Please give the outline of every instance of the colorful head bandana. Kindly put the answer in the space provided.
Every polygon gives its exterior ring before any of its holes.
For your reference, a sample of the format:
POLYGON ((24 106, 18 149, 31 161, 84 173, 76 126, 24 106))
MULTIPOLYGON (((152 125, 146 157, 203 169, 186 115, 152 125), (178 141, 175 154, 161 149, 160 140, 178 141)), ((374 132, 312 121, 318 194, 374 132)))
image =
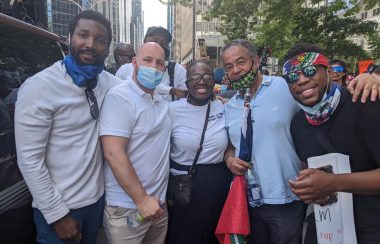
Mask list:
POLYGON ((294 73, 299 71, 308 66, 313 65, 322 65, 326 67, 330 66, 329 65, 329 59, 325 56, 319 53, 313 52, 307 52, 300 54, 291 58, 284 63, 283 70, 283 75, 285 76, 291 73, 294 73))

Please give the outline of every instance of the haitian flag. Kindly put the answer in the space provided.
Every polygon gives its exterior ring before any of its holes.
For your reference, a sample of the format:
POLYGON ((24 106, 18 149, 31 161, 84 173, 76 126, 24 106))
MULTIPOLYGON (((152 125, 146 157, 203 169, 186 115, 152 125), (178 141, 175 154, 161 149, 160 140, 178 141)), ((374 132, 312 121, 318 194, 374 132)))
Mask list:
MULTIPOLYGON (((242 174, 234 177, 231 187, 224 206, 216 229, 215 234, 220 244, 245 244, 245 236, 250 235, 250 227, 246 189, 246 179, 242 174)), ((244 102, 243 122, 242 125, 240 145, 239 158, 247 162, 251 162, 252 148, 252 136, 253 130, 251 118, 251 111, 249 101, 250 99, 244 102)))

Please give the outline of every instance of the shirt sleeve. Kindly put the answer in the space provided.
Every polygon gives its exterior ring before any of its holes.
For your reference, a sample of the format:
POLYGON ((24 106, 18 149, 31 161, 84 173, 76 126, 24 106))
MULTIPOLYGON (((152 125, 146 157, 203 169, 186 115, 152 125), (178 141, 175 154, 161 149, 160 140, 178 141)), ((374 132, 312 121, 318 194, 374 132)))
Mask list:
POLYGON ((120 87, 114 87, 106 96, 101 110, 100 121, 100 136, 107 135, 118 136, 128 138, 130 138, 133 130, 134 124, 135 119, 134 118, 133 111, 134 105, 126 98, 114 92, 114 89, 120 89, 120 87))
POLYGON ((30 80, 30 82, 26 81, 19 90, 15 113, 15 134, 17 150, 18 165, 26 183, 33 197, 34 202, 45 218, 48 224, 50 224, 64 217, 69 211, 65 203, 61 194, 51 179, 45 162, 46 150, 49 140, 49 135, 53 119, 54 111, 53 102, 48 98, 49 92, 39 86, 37 80, 30 80))
POLYGON ((156 87, 156 89, 157 93, 161 95, 168 95, 170 94, 170 90, 173 88, 168 85, 161 83, 156 87))
POLYGON ((176 63, 175 69, 174 80, 174 86, 182 90, 186 90, 187 92, 186 82, 185 84, 187 77, 187 73, 186 69, 181 65, 182 64, 176 63))
POLYGON ((129 63, 121 66, 115 74, 116 77, 122 80, 126 80, 128 77, 132 77, 134 70, 133 65, 130 63, 129 63))

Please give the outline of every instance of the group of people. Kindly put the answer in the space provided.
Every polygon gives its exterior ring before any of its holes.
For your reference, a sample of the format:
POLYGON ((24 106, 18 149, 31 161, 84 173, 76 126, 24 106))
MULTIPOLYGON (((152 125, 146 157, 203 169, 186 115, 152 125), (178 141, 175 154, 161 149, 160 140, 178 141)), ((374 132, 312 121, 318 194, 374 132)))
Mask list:
MULTIPOLYGON (((380 122, 379 103, 376 99, 379 93, 380 79, 373 73, 360 76, 352 82, 351 93, 331 80, 332 68, 328 59, 319 48, 311 44, 296 44, 286 55, 282 77, 262 75, 259 69, 259 58, 252 44, 245 40, 233 40, 223 47, 221 57, 226 76, 237 93, 225 104, 215 98, 213 91, 215 83, 212 68, 205 60, 194 61, 186 70, 180 65, 167 63, 171 34, 161 27, 150 27, 142 45, 131 59, 131 63, 122 65, 114 75, 104 71, 104 61, 108 54, 112 36, 110 23, 103 15, 92 11, 82 11, 70 23, 70 54, 50 67, 26 80, 19 91, 15 115, 15 130, 18 164, 33 197, 34 217, 38 243, 95 243, 100 225, 104 227, 109 243, 218 243, 214 233, 234 175, 244 175, 249 167, 254 167, 259 176, 264 205, 249 209, 251 228, 251 243, 259 244, 274 243, 301 243, 306 203, 322 203, 338 191, 352 192, 354 197, 354 212, 358 243, 380 243, 380 184, 379 169, 380 157, 378 149, 380 137, 375 127, 380 122), (351 156, 352 174, 336 175, 305 168, 304 162, 310 157, 327 153, 312 133, 313 127, 322 127, 336 151, 351 156), (186 175, 197 156, 192 179, 193 184, 191 202, 186 206, 167 206, 166 193, 169 175, 186 175), (254 165, 239 158, 243 122, 252 125, 252 157, 256 161, 254 165), (250 102, 251 120, 243 121, 244 93, 248 88, 252 96, 250 102), (137 226, 130 226, 129 219, 139 220, 137 226), (363 103, 351 101, 357 99, 360 93, 363 103), (374 102, 364 102, 369 95, 374 102)), ((310 240, 316 240, 316 235, 311 235, 310 240)))

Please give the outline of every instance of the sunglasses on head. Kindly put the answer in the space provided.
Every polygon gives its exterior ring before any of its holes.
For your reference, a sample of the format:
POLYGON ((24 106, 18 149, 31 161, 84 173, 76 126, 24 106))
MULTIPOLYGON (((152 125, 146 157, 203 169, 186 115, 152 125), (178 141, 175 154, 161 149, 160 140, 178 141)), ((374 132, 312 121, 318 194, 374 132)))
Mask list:
POLYGON ((307 66, 296 72, 293 72, 283 76, 283 77, 287 82, 288 84, 292 84, 298 81, 299 77, 299 72, 302 72, 304 76, 309 78, 315 75, 317 71, 317 67, 312 65, 308 66, 307 66))
POLYGON ((342 66, 334 66, 336 67, 332 67, 333 72, 342 73, 343 73, 344 69, 342 66))

